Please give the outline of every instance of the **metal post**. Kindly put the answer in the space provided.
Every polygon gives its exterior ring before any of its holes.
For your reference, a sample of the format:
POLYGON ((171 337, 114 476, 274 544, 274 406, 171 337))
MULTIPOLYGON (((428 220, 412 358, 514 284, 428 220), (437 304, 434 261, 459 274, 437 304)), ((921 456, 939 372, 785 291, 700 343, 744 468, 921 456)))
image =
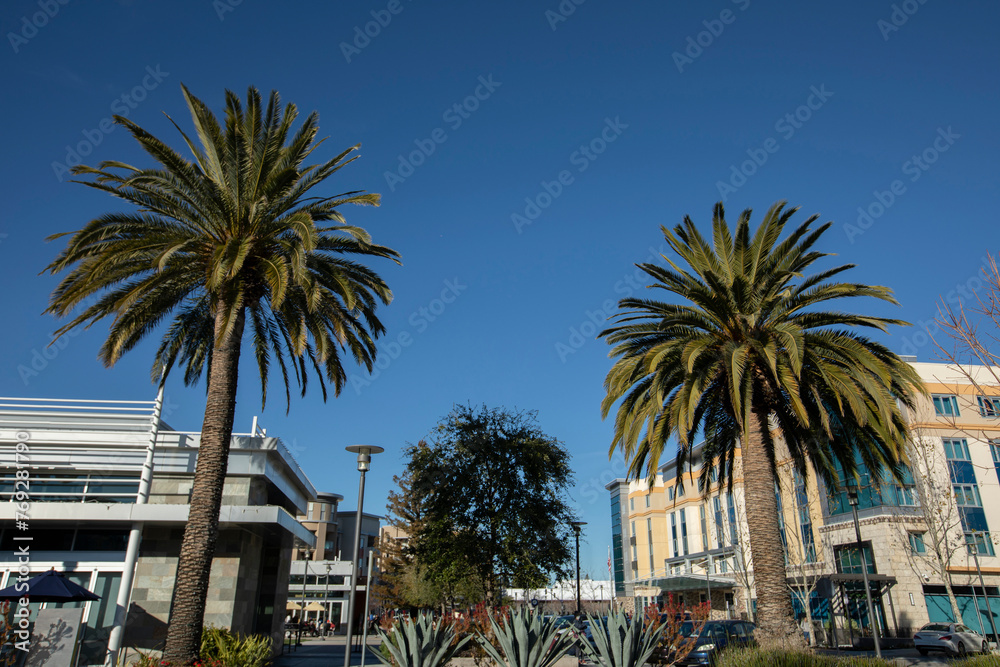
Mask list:
POLYGON ((707 599, 709 614, 709 618, 711 618, 712 601, 711 594, 710 576, 713 563, 713 558, 711 554, 706 554, 706 579, 707 599))
POLYGON ((299 630, 300 628, 299 636, 301 640, 301 631, 305 623, 306 604, 306 592, 308 573, 309 550, 306 548, 302 550, 304 569, 303 582, 301 595, 302 603, 302 609, 300 615, 299 630))
POLYGON ((875 617, 868 577, 866 560, 864 556, 864 551, 862 543, 857 508, 858 501, 856 490, 852 496, 851 489, 848 490, 849 502, 851 504, 856 534, 856 540, 860 558, 868 610, 872 631, 876 655, 880 660, 882 656, 881 653, 877 618, 875 617))
POLYGON ((582 526, 587 522, 578 521, 574 521, 570 523, 575 533, 576 551, 576 618, 578 622, 582 617, 581 602, 580 579, 580 534, 582 526))
MULTIPOLYGON (((143 522, 134 522, 130 530, 122 576, 116 601, 114 624, 109 635, 105 664, 109 667, 115 667, 123 638, 141 540, 143 526, 143 522)), ((164 387, 162 374, 151 417, 150 432, 136 500, 137 505, 146 504, 149 496, 154 466, 155 449, 162 409, 164 387)))
POLYGON ((326 563, 326 573, 324 594, 325 622, 323 630, 324 639, 328 633, 330 625, 330 612, 329 589, 329 583, 331 567, 330 563, 326 563))
POLYGON ((345 640, 345 648, 344 667, 350 667, 352 644, 355 599, 358 575, 358 553, 360 549, 360 534, 362 522, 365 482, 365 473, 370 468, 371 454, 382 453, 384 449, 376 446, 358 445, 353 445, 345 448, 349 451, 357 454, 358 469, 360 473, 358 505, 353 543, 353 549, 351 559, 351 582, 348 603, 348 609, 347 630, 345 640))
POLYGON ((365 662, 367 647, 367 635, 369 622, 369 607, 370 593, 372 585, 372 564, 373 560, 371 551, 369 551, 369 555, 367 567, 367 572, 364 613, 365 613, 362 638, 361 657, 361 667, 365 667, 365 662))
MULTIPOLYGON (((986 604, 988 614, 994 638, 994 642, 1000 646, 1000 637, 998 637, 996 625, 993 616, 988 594, 985 585, 978 557, 978 543, 975 543, 972 549, 981 586, 986 604)), ((989 539, 987 534, 983 532, 984 539, 989 539)), ((975 535, 981 531, 976 531, 975 535)), ((977 613, 978 611, 978 602, 977 604, 977 613)), ((981 614, 980 616, 980 624, 981 622, 981 614)))

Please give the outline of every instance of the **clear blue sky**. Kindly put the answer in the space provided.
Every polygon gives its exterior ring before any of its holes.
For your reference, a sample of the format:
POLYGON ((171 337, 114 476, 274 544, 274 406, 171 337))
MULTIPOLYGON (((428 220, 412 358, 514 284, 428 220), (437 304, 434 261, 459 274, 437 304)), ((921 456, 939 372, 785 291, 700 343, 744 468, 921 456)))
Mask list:
MULTIPOLYGON (((792 2, 612 3, 604 0, 482 3, 411 1, 266 3, 260 0, 81 2, 16 0, 2 7, 5 149, 0 254, 4 325, 0 330, 0 377, 6 396, 153 398, 149 375, 154 340, 108 371, 95 358, 106 327, 79 334, 41 358, 57 322, 41 314, 56 280, 38 274, 61 247, 42 240, 51 233, 74 230, 119 204, 108 196, 64 181, 69 147, 91 164, 104 159, 144 161, 125 132, 101 123, 118 111, 178 147, 181 141, 162 113, 191 128, 179 89, 182 82, 219 112, 226 87, 242 95, 250 84, 319 114, 324 158, 360 141, 361 157, 329 184, 329 193, 361 188, 384 194, 381 209, 344 211, 349 219, 403 254, 404 265, 378 264, 396 298, 381 314, 391 340, 410 344, 383 348, 386 367, 373 379, 352 368, 353 384, 325 406, 315 390, 286 412, 278 392, 262 414, 252 366, 244 363, 236 428, 247 431, 253 415, 290 445, 318 490, 339 492, 353 508, 358 477, 345 445, 368 442, 386 447, 370 473, 366 509, 381 512, 406 443, 418 441, 457 401, 537 410, 541 427, 570 448, 576 473, 575 507, 586 522, 582 568, 596 578, 605 576, 611 522, 604 483, 623 471, 607 455, 611 426, 599 418, 602 383, 611 361, 589 322, 629 291, 634 266, 662 246, 659 225, 676 225, 686 213, 705 226, 723 193, 732 219, 746 206, 760 213, 781 198, 835 223, 819 246, 858 266, 849 278, 893 287, 902 308, 866 304, 867 312, 929 322, 939 299, 969 294, 985 253, 995 252, 998 170, 997 3, 792 2), (858 224, 860 206, 873 216, 858 224)), ((169 381, 170 424, 182 430, 199 430, 205 390, 169 381)), ((933 348, 911 328, 884 338, 897 351, 933 360, 933 348)))

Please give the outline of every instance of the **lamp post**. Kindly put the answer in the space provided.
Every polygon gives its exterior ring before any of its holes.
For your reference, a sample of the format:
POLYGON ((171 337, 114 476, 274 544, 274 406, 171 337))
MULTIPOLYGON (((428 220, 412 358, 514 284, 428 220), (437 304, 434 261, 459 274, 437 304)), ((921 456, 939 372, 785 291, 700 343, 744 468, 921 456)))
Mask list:
MULTIPOLYGON (((973 554, 981 586, 986 603, 987 608, 994 639, 1000 646, 1000 638, 997 634, 997 630, 985 585, 978 557, 978 542, 976 539, 981 533, 986 540, 990 537, 984 532, 976 531, 970 534, 972 540, 969 545, 969 549, 973 554)), ((982 625, 981 614, 979 614, 978 601, 976 606, 980 621, 982 625)))
POLYGON ((330 613, 329 590, 329 583, 331 568, 331 564, 327 562, 325 566, 326 572, 324 595, 325 619, 323 636, 325 637, 328 633, 330 625, 330 613))
POLYGON ((365 480, 365 473, 370 469, 371 455, 381 453, 385 450, 381 447, 366 445, 354 445, 346 447, 347 451, 357 454, 357 467, 360 474, 358 506, 353 539, 353 550, 351 560, 352 566, 351 575, 350 596, 348 600, 348 613, 345 649, 344 667, 350 667, 354 614, 355 598, 358 576, 358 554, 360 547, 360 536, 364 498, 365 480))
POLYGON ((849 504, 851 505, 856 535, 857 546, 860 558, 869 616, 871 625, 876 655, 881 660, 881 654, 878 629, 868 580, 867 565, 862 544, 857 507, 859 502, 857 487, 853 479, 849 479, 846 488, 849 504))
POLYGON ((576 616, 578 623, 582 616, 580 584, 580 535, 582 526, 586 525, 587 522, 579 521, 570 522, 575 534, 576 558, 576 616))

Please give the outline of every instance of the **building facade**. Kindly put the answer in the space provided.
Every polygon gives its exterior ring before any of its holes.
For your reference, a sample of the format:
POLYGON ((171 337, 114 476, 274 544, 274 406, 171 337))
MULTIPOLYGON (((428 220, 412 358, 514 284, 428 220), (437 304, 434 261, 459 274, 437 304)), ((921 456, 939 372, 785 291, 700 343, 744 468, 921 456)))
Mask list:
MULTIPOLYGON (((168 620, 180 544, 188 512, 200 433, 176 431, 161 419, 158 401, 86 401, 47 399, 0 399, 0 458, 5 472, 0 491, 7 502, 0 504, 0 587, 8 586, 25 564, 18 559, 17 548, 29 537, 31 576, 53 568, 99 595, 102 600, 85 604, 85 625, 78 665, 103 665, 115 617, 131 531, 136 528, 141 536, 135 565, 123 647, 161 650, 168 620), (19 470, 26 470, 30 487, 16 487, 19 470), (144 475, 149 475, 148 496, 140 498, 144 475)), ((293 542, 315 545, 315 536, 296 520, 317 493, 280 439, 267 436, 254 425, 253 432, 233 435, 223 496, 218 537, 204 622, 239 632, 271 635, 280 646, 293 542)), ((33 618, 40 605, 31 604, 33 618)))
MULTIPOLYGON (((785 547, 787 581, 796 612, 801 618, 812 616, 814 637, 830 642, 851 643, 876 623, 883 634, 907 636, 928 621, 954 620, 959 615, 967 626, 992 636, 991 618, 1000 620, 1000 558, 996 555, 1000 516, 1000 369, 973 367, 959 370, 944 364, 911 362, 929 392, 907 416, 913 435, 908 451, 908 465, 898 480, 884 471, 860 470, 857 509, 861 538, 859 546, 845 483, 828 486, 810 470, 801 476, 786 458, 779 461, 779 485, 776 489, 781 537, 785 547), (875 620, 869 619, 864 591, 862 567, 872 584, 875 620)), ((738 455, 731 491, 712 476, 707 495, 698 484, 702 465, 697 448, 689 469, 677 471, 674 461, 662 465, 651 487, 642 481, 616 480, 607 485, 611 500, 613 564, 616 594, 641 606, 671 595, 691 604, 711 600, 712 616, 754 616, 753 562, 748 545, 741 468, 738 455)))
MULTIPOLYGON (((357 512, 338 511, 339 504, 344 498, 338 494, 319 493, 315 501, 309 503, 306 514, 299 517, 302 524, 316 536, 314 547, 297 542, 293 551, 289 582, 287 611, 289 619, 302 619, 317 622, 332 620, 338 629, 346 623, 348 614, 352 568, 351 554, 357 512)), ((377 546, 381 517, 363 512, 358 561, 359 573, 356 591, 355 622, 362 617, 367 590, 369 561, 377 546)), ((372 562, 373 569, 377 564, 377 559, 372 562)))

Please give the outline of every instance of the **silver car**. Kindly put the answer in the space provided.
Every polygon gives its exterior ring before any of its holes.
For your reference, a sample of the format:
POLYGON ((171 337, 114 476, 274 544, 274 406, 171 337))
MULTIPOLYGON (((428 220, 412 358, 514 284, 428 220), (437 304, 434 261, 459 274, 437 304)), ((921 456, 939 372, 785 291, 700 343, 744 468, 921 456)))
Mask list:
POLYGON ((989 653, 989 644, 983 636, 964 625, 956 623, 929 623, 924 626, 913 635, 914 645, 921 655, 927 655, 929 651, 941 651, 952 655, 963 656, 969 653, 980 652, 989 653))

